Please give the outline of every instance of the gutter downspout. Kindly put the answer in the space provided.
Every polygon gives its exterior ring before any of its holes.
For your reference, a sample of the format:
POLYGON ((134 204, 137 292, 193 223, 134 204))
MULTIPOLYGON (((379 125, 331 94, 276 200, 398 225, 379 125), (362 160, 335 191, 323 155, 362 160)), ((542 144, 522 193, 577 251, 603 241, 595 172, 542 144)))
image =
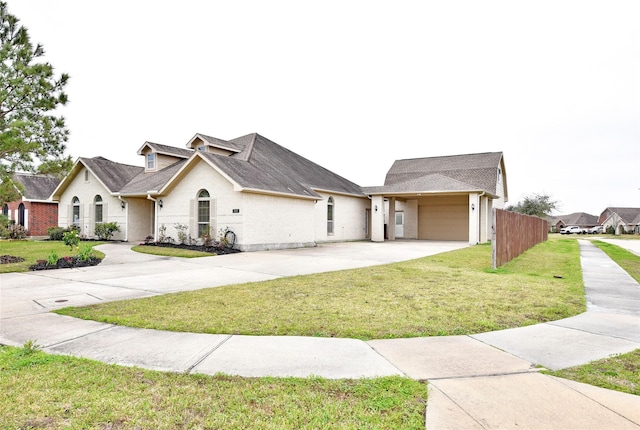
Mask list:
POLYGON ((158 241, 158 201, 149 194, 147 194, 147 199, 153 201, 154 203, 154 241, 158 241))
POLYGON ((124 211, 125 209, 125 234, 124 241, 127 242, 128 242, 128 226, 129 228, 128 219, 128 206, 127 202, 122 199, 121 195, 117 195, 118 199, 119 200, 125 204, 124 211))

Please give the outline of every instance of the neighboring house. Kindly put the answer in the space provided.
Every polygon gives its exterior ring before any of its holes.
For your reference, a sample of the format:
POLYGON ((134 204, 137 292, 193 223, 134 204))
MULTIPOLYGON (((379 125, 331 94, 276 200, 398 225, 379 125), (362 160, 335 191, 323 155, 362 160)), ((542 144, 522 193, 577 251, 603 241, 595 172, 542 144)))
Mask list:
POLYGON ((605 232, 610 226, 614 229, 616 236, 625 233, 634 234, 640 234, 640 208, 621 208, 607 207, 601 214, 598 220, 599 224, 603 225, 605 232))
POLYGON ((568 226, 577 226, 583 228, 590 228, 599 225, 597 216, 588 214, 583 212, 578 212, 566 215, 548 216, 546 219, 549 225, 549 232, 560 232, 561 229, 568 226))
POLYGON ((144 167, 125 165, 99 157, 77 159, 70 173, 50 196, 59 203, 59 224, 63 226, 76 223, 84 236, 92 236, 97 222, 116 222, 122 227, 115 239, 139 241, 150 236, 157 240, 167 237, 177 238, 179 229, 186 227, 192 238, 201 238, 208 233, 216 239, 224 229, 231 229, 237 237, 236 247, 244 251, 312 246, 321 242, 371 239, 375 241, 384 241, 386 228, 389 240, 397 237, 454 240, 467 240, 472 243, 489 240, 491 207, 503 207, 506 196, 506 183, 502 153, 420 159, 421 173, 412 172, 407 160, 398 161, 390 170, 384 187, 364 188, 296 154, 256 133, 226 141, 202 134, 192 137, 184 149, 147 142, 137 151, 145 159, 144 167), (385 227, 386 219, 399 220, 400 213, 404 217, 398 226, 385 227), (446 170, 428 171, 443 163, 449 163, 446 170), (448 222, 452 214, 457 222, 448 222), (397 180, 398 173, 407 180, 397 180))
POLYGON ((47 200, 60 181, 55 177, 25 173, 15 173, 12 177, 13 181, 22 185, 22 189, 20 191, 21 199, 3 204, 2 213, 15 223, 21 225, 28 231, 29 235, 34 237, 47 235, 47 228, 58 225, 58 203, 47 200))

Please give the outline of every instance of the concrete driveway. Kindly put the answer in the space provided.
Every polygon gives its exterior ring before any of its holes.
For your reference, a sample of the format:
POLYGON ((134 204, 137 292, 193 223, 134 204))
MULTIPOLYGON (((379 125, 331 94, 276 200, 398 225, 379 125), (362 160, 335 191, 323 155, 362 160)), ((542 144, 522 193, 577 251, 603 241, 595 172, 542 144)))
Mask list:
POLYGON ((131 251, 131 244, 121 243, 106 244, 96 247, 107 255, 100 265, 94 267, 5 274, 0 275, 0 322, 7 318, 45 312, 67 306, 78 306, 116 300, 137 298, 169 293, 247 282, 268 280, 283 277, 364 267, 408 260, 462 248, 469 245, 465 242, 411 241, 398 240, 384 243, 364 242, 352 242, 325 244, 312 248, 242 253, 190 259, 154 256, 131 251))

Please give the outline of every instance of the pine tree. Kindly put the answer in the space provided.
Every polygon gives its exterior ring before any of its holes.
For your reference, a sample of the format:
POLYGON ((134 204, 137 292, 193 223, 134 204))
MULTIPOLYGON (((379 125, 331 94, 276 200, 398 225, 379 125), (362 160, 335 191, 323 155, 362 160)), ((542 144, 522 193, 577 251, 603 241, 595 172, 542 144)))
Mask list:
POLYGON ((19 197, 10 176, 17 171, 51 174, 61 177, 68 172, 72 164, 70 156, 65 156, 66 143, 69 133, 62 116, 56 116, 54 112, 59 105, 65 105, 68 100, 64 90, 69 78, 66 73, 55 77, 53 67, 42 59, 44 52, 42 45, 38 44, 34 47, 31 42, 26 28, 19 24, 19 19, 9 13, 6 2, 0 2, 0 203, 15 200, 19 197))

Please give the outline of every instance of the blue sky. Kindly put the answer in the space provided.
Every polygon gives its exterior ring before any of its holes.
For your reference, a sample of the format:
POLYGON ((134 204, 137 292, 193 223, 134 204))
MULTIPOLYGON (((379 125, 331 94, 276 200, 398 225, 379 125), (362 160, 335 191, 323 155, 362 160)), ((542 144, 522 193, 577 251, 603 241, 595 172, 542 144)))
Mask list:
POLYGON ((530 193, 547 193, 560 203, 559 214, 582 211, 597 215, 608 206, 640 208, 640 1, 453 1, 441 2, 321 1, 131 1, 87 2, 68 0, 8 0, 9 9, 28 28, 33 41, 44 44, 47 60, 59 71, 72 75, 67 91, 71 102, 61 110, 72 133, 67 147, 73 158, 100 155, 118 162, 143 165, 135 151, 146 141, 182 147, 197 132, 228 140, 254 131, 363 186, 383 184, 386 172, 395 159, 496 151, 504 151, 510 200, 513 204, 530 193))

